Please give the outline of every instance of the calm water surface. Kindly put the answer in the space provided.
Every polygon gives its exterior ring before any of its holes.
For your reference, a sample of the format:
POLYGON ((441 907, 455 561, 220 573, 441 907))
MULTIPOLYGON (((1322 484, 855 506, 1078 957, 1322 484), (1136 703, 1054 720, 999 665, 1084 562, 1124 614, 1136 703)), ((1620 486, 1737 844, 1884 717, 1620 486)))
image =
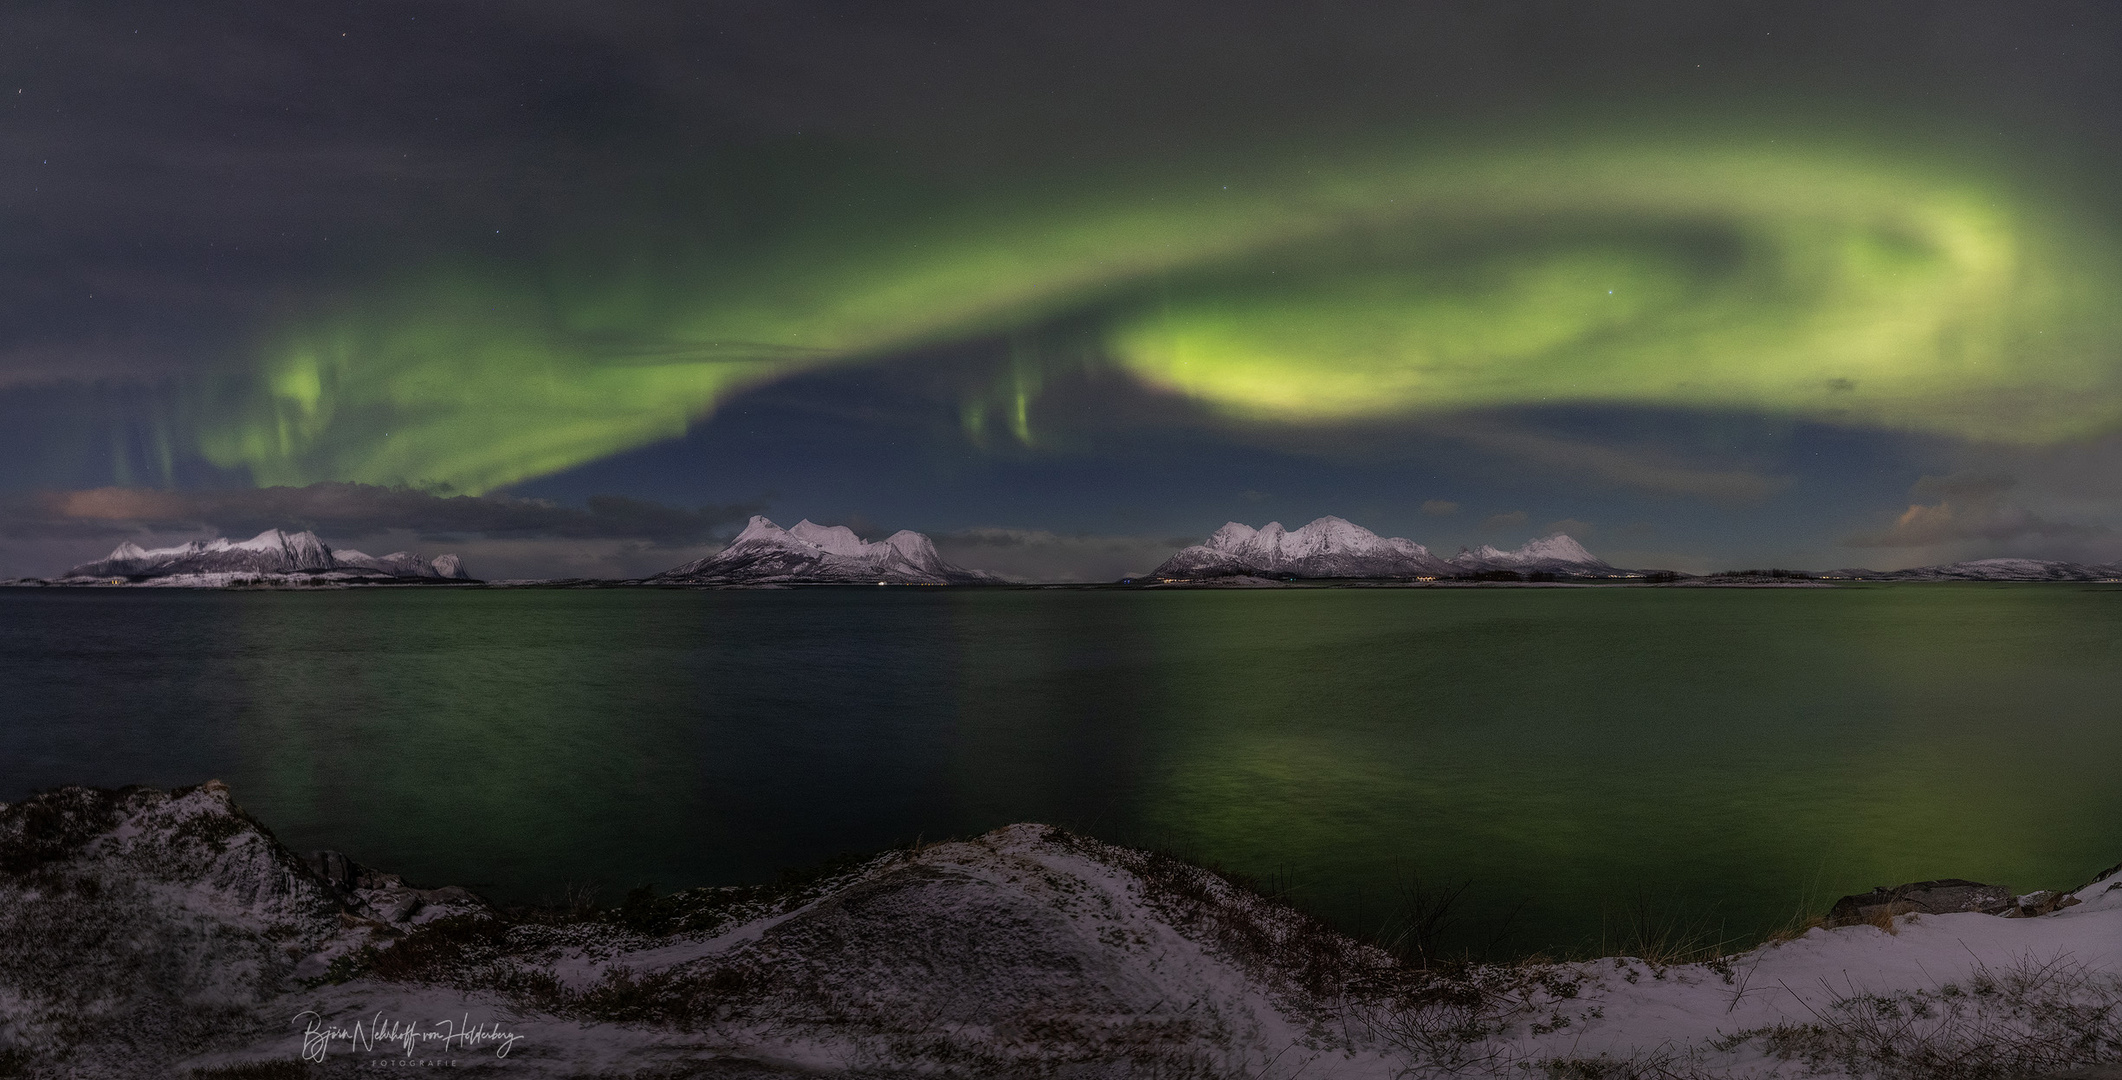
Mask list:
POLYGON ((1641 907, 1745 936, 1873 884, 1957 875, 2029 888, 2078 884, 2122 855, 2122 590, 2092 586, 1899 586, 1821 590, 1530 589, 1098 592, 841 589, 779 592, 393 590, 316 593, 0 591, 0 800, 65 783, 177 785, 219 777, 291 846, 334 848, 423 882, 469 884, 510 899, 552 899, 569 887, 736 883, 840 854, 1036 819, 1173 850, 1290 885, 1300 900, 1360 930, 1381 923, 1408 882, 1467 883, 1465 940, 1508 930, 1507 948, 1596 945, 1641 907))

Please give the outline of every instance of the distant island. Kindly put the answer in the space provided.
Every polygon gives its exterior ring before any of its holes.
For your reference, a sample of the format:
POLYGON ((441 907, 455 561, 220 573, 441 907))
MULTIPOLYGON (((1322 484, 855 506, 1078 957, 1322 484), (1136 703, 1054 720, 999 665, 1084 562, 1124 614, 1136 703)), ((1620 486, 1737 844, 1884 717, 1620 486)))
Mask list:
POLYGON ((473 581, 455 554, 441 555, 431 561, 403 550, 379 557, 352 550, 334 551, 311 531, 290 533, 274 527, 244 542, 220 538, 165 548, 144 549, 130 542, 121 544, 104 559, 75 566, 58 578, 36 583, 58 585, 138 585, 172 587, 277 586, 308 587, 354 584, 468 583, 473 581))
POLYGON ((2122 581, 2122 564, 2092 564, 2013 558, 1992 558, 1884 572, 1861 569, 1842 569, 1809 576, 1822 580, 1903 581, 2122 581))
POLYGON ((951 585, 1003 583, 1000 577, 944 563, 928 536, 907 530, 897 531, 883 541, 866 543, 845 526, 823 527, 804 520, 786 531, 764 516, 756 516, 725 550, 645 579, 650 584, 708 585, 746 585, 810 583, 951 585))
POLYGON ((2122 564, 2090 564, 2014 558, 1991 558, 1889 571, 1853 568, 1819 572, 1779 569, 1726 571, 1702 576, 1667 570, 1616 568, 1593 554, 1566 533, 1556 533, 1507 552, 1487 545, 1443 558, 1408 538, 1385 538, 1336 516, 1325 516, 1293 531, 1275 521, 1258 529, 1230 521, 1201 543, 1183 549, 1140 580, 1161 585, 1334 580, 1421 582, 1534 582, 1561 581, 1691 585, 1830 584, 1837 582, 2109 582, 2122 581, 2122 564))
MULTIPOLYGON (((802 521, 787 530, 756 514, 725 549, 645 578, 478 581, 452 553, 428 559, 404 550, 381 556, 331 548, 313 532, 270 529, 242 542, 220 538, 153 550, 124 542, 103 559, 76 565, 57 578, 0 580, 0 586, 305 588, 419 584, 492 585, 511 587, 643 587, 744 588, 826 585, 998 586, 1023 583, 944 561, 928 535, 903 529, 880 541, 866 542, 850 528, 802 521)), ((1443 557, 1411 539, 1381 536, 1339 517, 1326 515, 1294 530, 1274 521, 1258 528, 1229 521, 1200 543, 1183 548, 1147 574, 1116 582, 1076 584, 1162 588, 1256 586, 1299 583, 1436 584, 1558 583, 1705 586, 1830 586, 1842 582, 2122 582, 2122 564, 2090 564, 2017 558, 1991 558, 1889 571, 1852 568, 1824 571, 1752 569, 1703 574, 1615 567, 1559 531, 1509 551, 1486 545, 1443 557)))
POLYGON ((1403 538, 1385 538, 1336 516, 1325 516, 1293 531, 1275 521, 1257 530, 1237 522, 1227 523, 1201 544, 1183 549, 1148 574, 1150 580, 1166 583, 1245 578, 1276 579, 1380 579, 1426 581, 1488 577, 1522 580, 1526 577, 1590 579, 1643 579, 1658 572, 1617 569, 1596 557, 1565 533, 1535 540, 1510 553, 1486 546, 1441 559, 1423 546, 1403 538))

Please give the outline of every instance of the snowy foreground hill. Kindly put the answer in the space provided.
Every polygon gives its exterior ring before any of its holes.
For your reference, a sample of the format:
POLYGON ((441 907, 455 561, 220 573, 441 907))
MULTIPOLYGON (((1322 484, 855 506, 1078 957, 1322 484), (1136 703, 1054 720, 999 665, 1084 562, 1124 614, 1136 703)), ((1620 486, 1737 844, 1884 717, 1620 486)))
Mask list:
POLYGON ((1502 571, 1590 578, 1641 577, 1608 565, 1564 533, 1533 541, 1510 553, 1486 546, 1441 559, 1423 546, 1405 538, 1386 538, 1340 518, 1327 515, 1293 531, 1276 521, 1257 530, 1237 522, 1226 523, 1202 544, 1187 547, 1150 572, 1151 579, 1190 580, 1243 577, 1324 579, 1337 578, 1421 579, 1462 577, 1502 571))
POLYGON ((1844 901, 1852 923, 1698 965, 1623 958, 1428 971, 1415 969, 1205 870, 1035 824, 883 854, 835 872, 774 887, 702 889, 595 910, 498 909, 460 888, 421 889, 332 853, 298 856, 236 807, 222 784, 174 790, 61 788, 0 808, 0 1072, 42 1078, 343 1076, 434 1063, 480 1075, 531 1077, 1241 1077, 1271 1080, 1425 1077, 2039 1077, 2122 1059, 2122 878, 2115 870, 2071 894, 2018 897, 1953 882, 1844 901), (1952 898, 2021 917, 1924 908, 1924 896, 1952 898))
POLYGON ((867 544, 845 526, 822 527, 805 520, 786 531, 763 516, 755 516, 727 548, 711 556, 671 569, 648 579, 652 583, 693 584, 876 583, 941 585, 994 583, 1001 580, 982 572, 967 570, 942 561, 928 536, 903 529, 882 541, 867 544))
POLYGON ((222 538, 157 549, 143 549, 127 541, 104 559, 75 566, 51 584, 143 585, 173 587, 220 587, 235 584, 315 585, 412 580, 471 581, 456 555, 443 555, 431 561, 405 551, 378 557, 352 550, 334 551, 311 531, 292 533, 273 528, 245 541, 222 538))

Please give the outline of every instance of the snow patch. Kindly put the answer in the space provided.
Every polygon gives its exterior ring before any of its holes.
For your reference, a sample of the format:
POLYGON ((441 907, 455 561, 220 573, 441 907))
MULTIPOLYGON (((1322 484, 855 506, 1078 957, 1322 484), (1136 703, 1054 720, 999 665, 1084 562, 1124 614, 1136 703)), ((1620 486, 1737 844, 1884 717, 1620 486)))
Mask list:
POLYGON ((880 542, 867 543, 845 526, 823 527, 806 520, 785 531, 763 516, 755 515, 730 545, 721 552, 654 576, 650 581, 693 584, 843 583, 960 584, 994 581, 991 576, 944 563, 926 535, 903 530, 880 542))
POLYGON ((248 540, 232 541, 225 537, 150 550, 123 542, 105 559, 72 568, 58 581, 71 584, 133 584, 172 587, 223 587, 240 584, 305 585, 357 583, 368 579, 411 578, 469 580, 458 557, 448 554, 433 562, 403 550, 379 557, 352 550, 335 552, 313 533, 269 529, 248 540))
MULTIPOLYGON (((133 1077, 296 1058, 306 1014, 341 1028, 384 1020, 493 1024, 519 1036, 506 1067, 524 1076, 754 1074, 793 1069, 885 1075, 1167 1075, 1361 1078, 1523 1075, 1754 1077, 1921 1076, 1925 1060, 2002 1060, 1998 1075, 2041 1074, 2122 1057, 2122 866, 2069 894, 2079 902, 2042 915, 1935 914, 1829 929, 1697 965, 1626 958, 1420 971, 1198 867, 1029 823, 881 856, 795 889, 699 889, 608 912, 504 915, 459 889, 422 890, 328 854, 297 858, 211 784, 177 791, 60 789, 0 808, 0 1048, 28 1054, 28 1076, 133 1077)), ((332 1059, 348 1068, 404 1056, 395 1046, 352 1054, 341 1044, 332 1059)))

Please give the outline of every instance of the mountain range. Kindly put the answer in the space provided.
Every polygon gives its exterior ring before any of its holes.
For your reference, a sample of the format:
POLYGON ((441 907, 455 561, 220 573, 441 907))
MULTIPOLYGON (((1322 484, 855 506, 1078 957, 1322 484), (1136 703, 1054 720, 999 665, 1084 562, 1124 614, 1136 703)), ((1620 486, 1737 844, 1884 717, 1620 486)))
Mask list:
MULTIPOLYGON (((1338 517, 1324 516, 1292 531, 1274 522, 1257 529, 1233 521, 1166 560, 1142 580, 1215 582, 1241 578, 1428 580, 1514 575, 1577 579, 1643 579, 1655 572, 1615 568, 1563 533, 1528 542, 1512 552, 1482 545, 1445 558, 1406 538, 1383 537, 1338 517)), ((217 539, 152 550, 123 542, 104 559, 78 565, 51 581, 23 579, 9 584, 193 586, 371 584, 471 581, 457 555, 442 555, 431 561, 405 551, 376 557, 354 550, 334 550, 312 533, 269 529, 248 540, 217 539)), ((903 530, 868 544, 847 527, 822 527, 806 520, 787 530, 756 515, 725 550, 637 582, 662 585, 897 584, 1004 584, 1004 578, 946 563, 924 534, 903 530)), ((2087 564, 2015 558, 1992 558, 1890 571, 1851 568, 1824 572, 1752 571, 1707 575, 1656 573, 1661 579, 1688 579, 1710 584, 1728 580, 2091 582, 2122 581, 2122 564, 2087 564)))
POLYGON ((72 567, 58 580, 62 583, 113 583, 212 586, 235 584, 291 584, 377 582, 412 580, 471 581, 458 556, 445 554, 431 561, 405 551, 378 557, 353 550, 334 551, 312 532, 289 533, 275 527, 242 542, 222 538, 157 549, 144 549, 130 542, 122 543, 104 559, 72 567))
POLYGON ((1992 558, 1884 572, 1862 569, 1844 569, 1814 575, 1824 579, 1896 581, 2122 581, 2122 564, 2089 564, 2016 558, 1992 558))
POLYGON ((875 583, 939 585, 1000 583, 1002 578, 944 563, 927 536, 903 529, 881 541, 866 543, 845 526, 824 527, 805 520, 786 530, 763 516, 755 516, 729 546, 722 551, 646 579, 656 584, 708 584, 875 583))
POLYGON ((1444 558, 1408 539, 1382 537, 1343 519, 1327 515, 1294 530, 1286 530, 1278 521, 1256 529, 1235 521, 1225 524, 1203 543, 1183 549, 1152 571, 1149 577, 1162 580, 1191 580, 1242 577, 1325 579, 1338 578, 1430 579, 1466 577, 1499 572, 1542 573, 1581 578, 1623 578, 1643 575, 1616 568, 1597 558, 1566 534, 1556 534, 1508 552, 1485 546, 1444 558))

